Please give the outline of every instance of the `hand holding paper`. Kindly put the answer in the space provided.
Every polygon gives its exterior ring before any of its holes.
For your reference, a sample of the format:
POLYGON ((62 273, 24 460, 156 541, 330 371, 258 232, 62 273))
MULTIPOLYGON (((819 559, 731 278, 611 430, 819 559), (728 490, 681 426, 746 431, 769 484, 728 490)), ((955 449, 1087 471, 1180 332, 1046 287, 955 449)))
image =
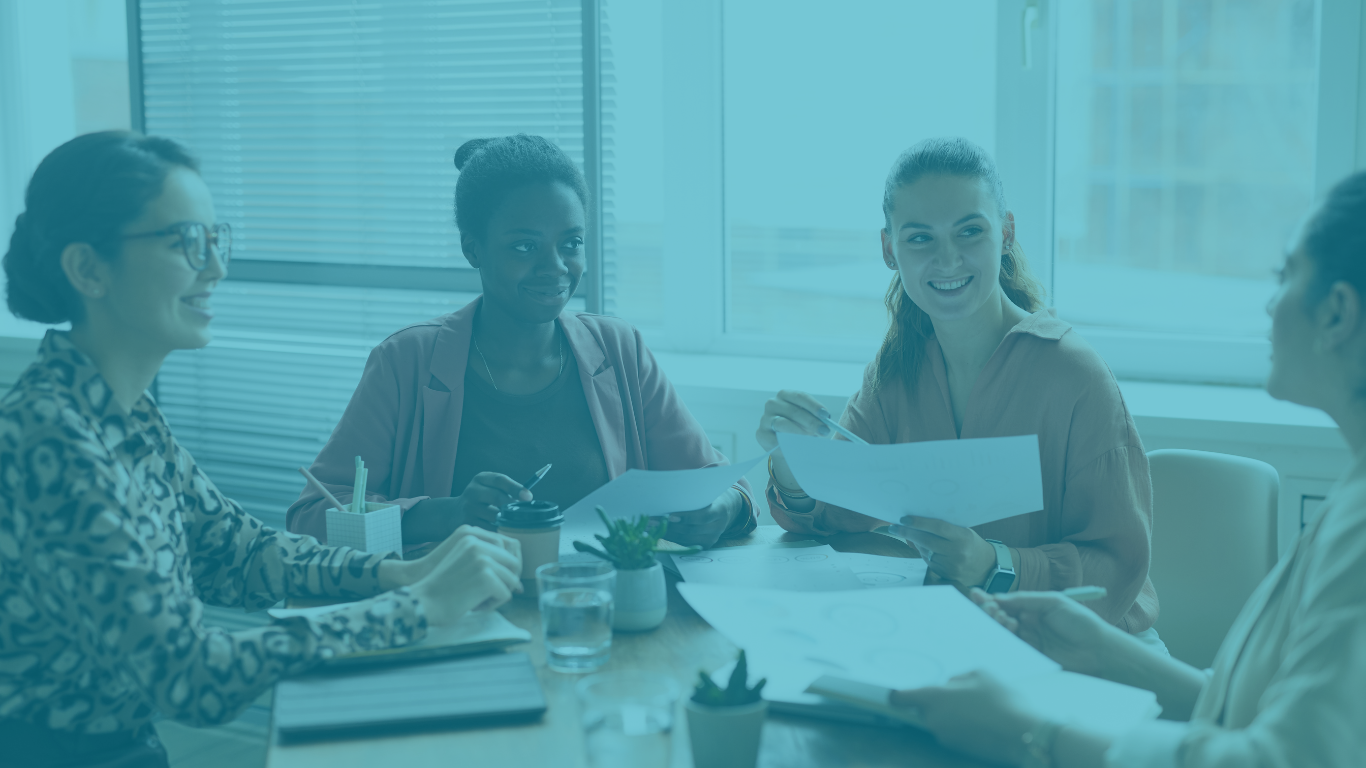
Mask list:
POLYGON ((965 528, 1043 509, 1042 481, 1037 435, 877 445, 860 445, 851 442, 780 433, 777 439, 789 466, 804 490, 814 498, 895 524, 906 514, 939 519, 965 528))
POLYGON ((698 510, 710 507, 714 501, 758 463, 768 457, 765 453, 753 459, 736 464, 685 470, 658 471, 631 469, 589 494, 566 510, 560 549, 562 554, 573 552, 572 541, 577 540, 591 541, 594 533, 606 533, 594 510, 601 505, 609 518, 634 517, 638 515, 661 516, 688 510, 698 510))

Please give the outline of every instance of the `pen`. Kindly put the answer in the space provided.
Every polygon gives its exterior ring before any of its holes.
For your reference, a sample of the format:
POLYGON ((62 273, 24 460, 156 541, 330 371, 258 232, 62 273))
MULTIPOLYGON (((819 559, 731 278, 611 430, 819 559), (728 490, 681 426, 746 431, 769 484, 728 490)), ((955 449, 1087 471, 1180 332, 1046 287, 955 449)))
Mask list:
POLYGON ((1080 602, 1090 601, 1104 598, 1108 594, 1105 587, 1097 586, 1079 586, 1062 590, 1062 594, 1080 602))
POLYGON ((523 484, 523 488, 529 491, 536 484, 546 475, 551 468, 553 464, 547 464, 536 472, 533 477, 523 484))
POLYGON ((817 418, 833 430, 846 438, 850 441, 859 444, 868 445, 867 441, 858 436, 828 417, 816 414, 817 418))

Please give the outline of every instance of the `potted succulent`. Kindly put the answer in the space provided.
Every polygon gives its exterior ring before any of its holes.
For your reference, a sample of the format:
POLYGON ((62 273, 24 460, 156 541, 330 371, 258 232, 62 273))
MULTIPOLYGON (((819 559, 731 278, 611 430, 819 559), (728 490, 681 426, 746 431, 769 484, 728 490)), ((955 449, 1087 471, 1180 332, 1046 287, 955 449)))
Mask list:
POLYGON ((760 695, 767 679, 762 679, 752 688, 748 686, 748 671, 745 651, 741 650, 726 687, 722 690, 706 672, 699 672, 699 681, 686 707, 694 765, 710 768, 755 768, 768 704, 760 695))
POLYGON ((653 629, 661 624, 667 612, 667 595, 663 570, 655 555, 658 542, 667 530, 667 521, 662 521, 656 526, 645 514, 632 519, 609 520, 601 506, 595 509, 608 530, 608 535, 595 534, 601 549, 579 540, 574 542, 574 548, 612 562, 617 571, 613 626, 617 630, 639 631, 653 629))

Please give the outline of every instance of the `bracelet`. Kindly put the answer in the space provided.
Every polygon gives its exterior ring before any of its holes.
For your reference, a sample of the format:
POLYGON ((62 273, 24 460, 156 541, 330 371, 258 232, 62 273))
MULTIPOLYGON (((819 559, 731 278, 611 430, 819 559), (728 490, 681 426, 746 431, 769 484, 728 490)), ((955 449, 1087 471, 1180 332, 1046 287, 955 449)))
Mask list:
POLYGON ((777 480, 773 472, 773 459, 771 453, 768 459, 768 471, 770 482, 777 492, 790 499, 797 500, 810 498, 809 494, 799 491, 794 491, 784 488, 777 480))
POLYGON ((1036 724, 1021 737, 1025 750, 1025 755, 1020 768, 1054 768, 1054 745, 1063 725, 1045 719, 1036 724))
POLYGON ((754 520, 754 507, 753 502, 749 495, 738 483, 731 487, 741 495, 743 507, 742 514, 737 516, 731 523, 723 533, 723 535, 747 528, 751 520, 754 520))

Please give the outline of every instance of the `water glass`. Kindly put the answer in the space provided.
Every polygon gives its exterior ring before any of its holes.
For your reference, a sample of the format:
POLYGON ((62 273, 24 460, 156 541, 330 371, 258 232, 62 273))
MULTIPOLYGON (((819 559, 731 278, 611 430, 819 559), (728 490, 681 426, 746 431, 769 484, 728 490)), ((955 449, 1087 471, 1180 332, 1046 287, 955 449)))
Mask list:
POLYGON ((579 682, 576 688, 581 707, 581 718, 590 765, 596 768, 668 768, 671 751, 671 735, 675 706, 680 694, 680 687, 670 678, 637 671, 615 671, 590 676, 579 682))
POLYGON ((610 563, 599 560, 549 563, 537 568, 536 575, 539 591, 539 603, 549 668, 561 672, 585 672, 597 669, 608 660, 610 652, 616 572, 610 563))

